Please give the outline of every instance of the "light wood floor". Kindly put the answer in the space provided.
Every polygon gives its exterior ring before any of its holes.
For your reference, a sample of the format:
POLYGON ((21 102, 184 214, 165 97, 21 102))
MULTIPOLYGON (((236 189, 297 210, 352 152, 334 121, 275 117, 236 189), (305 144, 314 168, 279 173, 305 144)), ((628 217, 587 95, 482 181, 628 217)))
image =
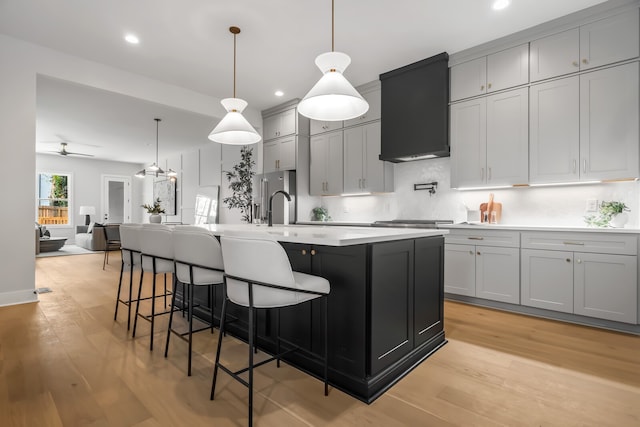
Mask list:
MULTIPOLYGON (((447 302, 445 306, 446 334, 450 342, 371 405, 366 405, 334 389, 324 398, 321 382, 285 365, 278 370, 273 363, 259 368, 256 375, 255 421, 258 426, 640 426, 640 337, 627 335, 447 302)), ((127 332, 124 310, 116 323, 112 321, 119 260, 115 255, 104 272, 101 254, 42 258, 36 260, 37 287, 52 287, 53 293, 41 294, 39 303, 0 308, 0 426, 246 426, 246 390, 222 372, 215 402, 208 400, 217 333, 202 332, 196 335, 193 376, 186 377, 186 342, 173 338, 168 360, 162 356, 167 321, 158 322, 155 351, 148 351, 148 322, 139 323, 139 335, 134 341, 127 332)), ((246 345, 228 337, 223 348, 223 359, 241 364, 246 356, 246 345)))

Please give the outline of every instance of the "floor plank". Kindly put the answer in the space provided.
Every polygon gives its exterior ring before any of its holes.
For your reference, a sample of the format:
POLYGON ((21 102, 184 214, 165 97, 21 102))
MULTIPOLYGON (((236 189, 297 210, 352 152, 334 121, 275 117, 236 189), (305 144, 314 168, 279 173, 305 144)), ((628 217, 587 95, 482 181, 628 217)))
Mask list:
MULTIPOLYGON (((369 406, 331 388, 329 397, 323 397, 321 382, 285 364, 279 369, 270 363, 256 370, 255 426, 597 426, 640 426, 640 337, 466 305, 461 303, 445 302, 445 329, 449 343, 369 406)), ((0 308, 0 426, 121 426, 144 427, 175 426, 241 426, 247 423, 247 392, 242 386, 221 373, 215 401, 208 400, 218 331, 195 334, 192 377, 186 377, 187 343, 173 336, 168 359, 163 357, 167 317, 157 320, 154 351, 148 351, 149 323, 140 321, 138 335, 134 340, 126 330, 126 307, 121 306, 117 322, 112 321, 120 259, 114 253, 106 270, 102 271, 102 254, 40 258, 36 260, 36 287, 51 287, 53 292, 38 295, 41 302, 0 308)), ((227 363, 241 365, 246 358, 246 344, 226 336, 222 357, 227 363)))

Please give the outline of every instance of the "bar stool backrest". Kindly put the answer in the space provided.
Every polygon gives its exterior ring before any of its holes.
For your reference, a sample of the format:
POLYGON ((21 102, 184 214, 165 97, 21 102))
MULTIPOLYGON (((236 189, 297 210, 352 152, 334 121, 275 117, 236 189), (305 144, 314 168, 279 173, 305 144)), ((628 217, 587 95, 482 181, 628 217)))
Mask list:
POLYGON ((168 226, 160 224, 143 224, 141 231, 140 238, 142 253, 142 267, 143 271, 153 271, 153 262, 152 257, 156 257, 155 272, 160 273, 174 272, 173 255, 172 228, 168 226))
POLYGON ((227 278, 227 296, 234 303, 245 306, 249 306, 248 281, 255 281, 290 288, 290 290, 284 290, 260 286, 253 286, 253 302, 255 307, 274 307, 290 305, 295 297, 296 283, 288 257, 283 247, 276 241, 268 237, 260 238, 232 235, 225 233, 221 238, 222 251, 225 265, 225 274, 247 280, 243 281, 227 278))
POLYGON ((142 228, 142 226, 138 224, 122 224, 120 227, 120 233, 122 256, 122 262, 127 265, 131 265, 131 255, 133 255, 133 264, 139 266, 141 263, 141 259, 140 255, 141 249, 140 235, 142 228))
POLYGON ((179 281, 183 283, 190 283, 189 267, 185 264, 197 265, 208 268, 208 269, 193 267, 193 284, 209 284, 222 282, 222 272, 224 268, 221 246, 215 236, 208 230, 202 227, 186 226, 176 226, 172 233, 173 243, 174 258, 176 262, 176 275, 179 281), (213 271, 209 269, 220 270, 218 271, 213 271))

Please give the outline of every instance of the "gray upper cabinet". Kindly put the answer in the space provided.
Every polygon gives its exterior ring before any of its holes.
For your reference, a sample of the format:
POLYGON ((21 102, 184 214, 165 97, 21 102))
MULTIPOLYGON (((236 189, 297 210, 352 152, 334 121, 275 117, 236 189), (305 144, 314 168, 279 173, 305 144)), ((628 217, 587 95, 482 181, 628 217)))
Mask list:
POLYGON ((452 102, 525 84, 529 82, 529 48, 527 43, 467 62, 452 66, 450 70, 451 84, 450 98, 452 102))
POLYGON ((264 118, 263 119, 264 134, 262 138, 266 141, 294 134, 296 133, 296 108, 292 108, 264 118))
POLYGON ((310 135, 314 135, 340 129, 344 126, 342 121, 326 121, 310 120, 310 135))
POLYGON ((530 74, 532 82, 598 67, 637 57, 640 53, 639 20, 639 11, 628 12, 603 19, 576 28, 542 38, 531 42, 530 51, 530 74))
POLYGON ((358 87, 359 92, 368 103, 369 107, 368 111, 356 118, 344 122, 344 128, 361 124, 380 119, 381 117, 381 89, 380 82, 377 80, 374 82, 364 85, 358 87))
POLYGON ((580 65, 583 70, 608 64, 639 56, 640 52, 639 19, 638 9, 634 11, 620 14, 585 25, 580 27, 580 65))
POLYGON ((579 28, 569 30, 530 42, 530 77, 532 82, 580 71, 579 52, 580 37, 579 28))

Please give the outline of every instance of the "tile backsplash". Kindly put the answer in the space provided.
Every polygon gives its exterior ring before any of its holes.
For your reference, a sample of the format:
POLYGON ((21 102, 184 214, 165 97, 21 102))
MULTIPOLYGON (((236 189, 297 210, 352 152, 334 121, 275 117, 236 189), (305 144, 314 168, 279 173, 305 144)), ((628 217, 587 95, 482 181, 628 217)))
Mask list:
MULTIPOLYGON (((583 227, 587 200, 596 198, 597 202, 614 200, 625 202, 630 209, 627 228, 639 228, 639 183, 634 181, 596 184, 512 188, 489 190, 471 190, 461 191, 450 188, 450 157, 395 164, 395 193, 365 196, 326 197, 317 199, 328 211, 334 221, 352 221, 371 222, 376 220, 405 219, 452 219, 456 222, 466 221, 468 217, 468 210, 478 211, 480 203, 487 202, 490 193, 494 193, 494 200, 503 204, 501 224, 583 227), (428 191, 413 191, 414 184, 438 181, 437 192, 431 196, 428 191)), ((301 214, 300 220, 308 220, 301 214)))

